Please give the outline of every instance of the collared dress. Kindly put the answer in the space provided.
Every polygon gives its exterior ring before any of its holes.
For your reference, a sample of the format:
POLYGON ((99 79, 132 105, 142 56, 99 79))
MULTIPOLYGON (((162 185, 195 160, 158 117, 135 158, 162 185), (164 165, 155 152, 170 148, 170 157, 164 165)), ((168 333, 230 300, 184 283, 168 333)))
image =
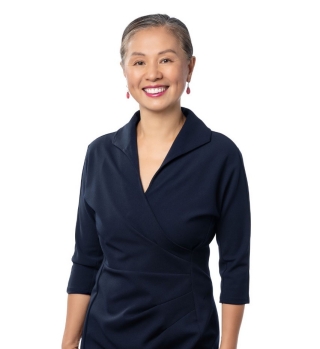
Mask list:
POLYGON ((181 107, 186 119, 160 167, 154 175, 145 193, 140 179, 136 127, 140 119, 140 111, 136 112, 126 124, 115 132, 108 133, 89 143, 84 161, 75 234, 75 246, 67 293, 87 294, 91 296, 84 323, 80 349, 217 349, 219 345, 219 324, 209 267, 210 245, 215 236, 218 245, 221 282, 219 302, 233 304, 249 304, 250 207, 248 184, 242 155, 235 143, 226 136, 211 129, 189 109, 181 107))

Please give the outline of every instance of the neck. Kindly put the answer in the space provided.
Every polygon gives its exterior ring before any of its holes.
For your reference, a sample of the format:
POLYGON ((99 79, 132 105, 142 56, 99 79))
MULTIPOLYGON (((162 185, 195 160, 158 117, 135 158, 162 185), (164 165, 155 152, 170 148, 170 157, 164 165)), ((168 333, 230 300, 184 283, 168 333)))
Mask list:
POLYGON ((140 120, 137 125, 137 137, 146 140, 173 141, 179 132, 183 125, 186 119, 181 110, 180 105, 179 107, 169 111, 162 112, 156 113, 145 110, 140 110, 140 120))

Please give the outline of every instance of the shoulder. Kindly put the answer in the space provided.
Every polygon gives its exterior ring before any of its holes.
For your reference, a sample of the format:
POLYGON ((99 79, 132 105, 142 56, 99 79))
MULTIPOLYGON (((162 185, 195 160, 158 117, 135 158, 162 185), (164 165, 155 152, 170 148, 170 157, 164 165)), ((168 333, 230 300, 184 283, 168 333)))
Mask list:
POLYGON ((108 133, 107 133, 96 138, 89 143, 87 149, 87 157, 91 157, 95 155, 98 155, 105 152, 112 144, 112 140, 116 132, 116 131, 108 133))
POLYGON ((210 151, 220 158, 221 159, 229 160, 234 161, 242 161, 242 154, 239 148, 235 142, 230 138, 224 134, 216 131, 211 130, 211 134, 210 151))
POLYGON ((220 132, 215 131, 211 129, 205 121, 197 116, 193 111, 187 108, 182 108, 183 113, 188 116, 192 116, 193 122, 192 126, 195 126, 193 131, 194 133, 194 137, 201 137, 206 140, 206 146, 203 148, 204 152, 207 152, 208 156, 212 158, 213 155, 216 160, 216 157, 222 158, 227 157, 237 156, 241 155, 240 149, 231 138, 220 132))
POLYGON ((241 178, 246 178, 245 173, 245 166, 243 157, 241 152, 238 146, 232 139, 225 135, 220 132, 212 131, 211 137, 210 148, 210 161, 207 162, 214 168, 218 169, 221 182, 219 183, 228 183, 229 178, 234 178, 235 181, 237 181, 241 178))

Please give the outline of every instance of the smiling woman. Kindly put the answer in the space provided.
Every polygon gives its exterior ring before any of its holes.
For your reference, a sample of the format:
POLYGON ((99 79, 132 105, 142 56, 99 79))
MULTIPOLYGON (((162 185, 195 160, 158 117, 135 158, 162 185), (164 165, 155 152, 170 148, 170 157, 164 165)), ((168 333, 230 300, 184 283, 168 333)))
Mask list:
POLYGON ((241 152, 229 138, 208 128, 191 110, 181 106, 180 102, 183 92, 190 93, 189 85, 196 61, 187 27, 179 20, 165 15, 156 14, 141 17, 130 23, 123 33, 121 48, 121 66, 127 82, 128 92, 139 104, 139 109, 123 127, 93 140, 88 146, 83 168, 75 237, 76 243, 72 260, 73 264, 67 289, 68 295, 67 316, 62 349, 78 348, 81 339, 81 349, 218 349, 235 349, 245 304, 249 301, 250 206, 248 185, 241 152), (219 247, 221 284, 220 301, 222 305, 222 334, 221 338, 209 267, 210 244, 215 236, 219 247))
POLYGON ((180 106, 180 98, 185 88, 186 82, 190 82, 195 62, 195 57, 189 58, 186 53, 182 48, 177 37, 167 28, 163 27, 153 27, 138 31, 135 34, 126 45, 126 51, 121 63, 124 75, 127 80, 129 92, 139 103, 141 113, 156 112, 156 111, 168 113, 173 112, 177 114, 181 113, 180 106))

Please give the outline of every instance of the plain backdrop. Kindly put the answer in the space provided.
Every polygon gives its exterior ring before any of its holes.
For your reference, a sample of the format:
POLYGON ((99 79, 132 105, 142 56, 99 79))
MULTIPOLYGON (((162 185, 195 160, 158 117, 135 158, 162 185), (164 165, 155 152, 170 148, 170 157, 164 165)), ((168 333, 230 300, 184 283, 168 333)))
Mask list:
MULTIPOLYGON (((191 109, 213 130, 223 133, 235 142, 243 154, 250 189, 252 224, 250 303, 246 308, 239 340, 239 349, 302 348, 316 348, 319 344, 319 203, 319 145, 320 49, 319 1, 272 0, 266 1, 122 1, 23 1, 5 0, 0 2, 0 131, 1 179, 0 184, 1 226, 0 262, 1 272, 1 348, 60 349, 64 326, 67 296, 66 291, 74 245, 74 234, 82 168, 87 145, 98 136, 117 130, 129 121, 138 106, 134 99, 126 100, 126 82, 120 67, 120 39, 125 26, 136 17, 153 13, 165 13, 181 19, 189 28, 197 61, 190 87, 191 95, 182 95, 182 105, 191 109)), ((211 243, 210 267, 218 309, 219 281, 216 240, 211 243)))

